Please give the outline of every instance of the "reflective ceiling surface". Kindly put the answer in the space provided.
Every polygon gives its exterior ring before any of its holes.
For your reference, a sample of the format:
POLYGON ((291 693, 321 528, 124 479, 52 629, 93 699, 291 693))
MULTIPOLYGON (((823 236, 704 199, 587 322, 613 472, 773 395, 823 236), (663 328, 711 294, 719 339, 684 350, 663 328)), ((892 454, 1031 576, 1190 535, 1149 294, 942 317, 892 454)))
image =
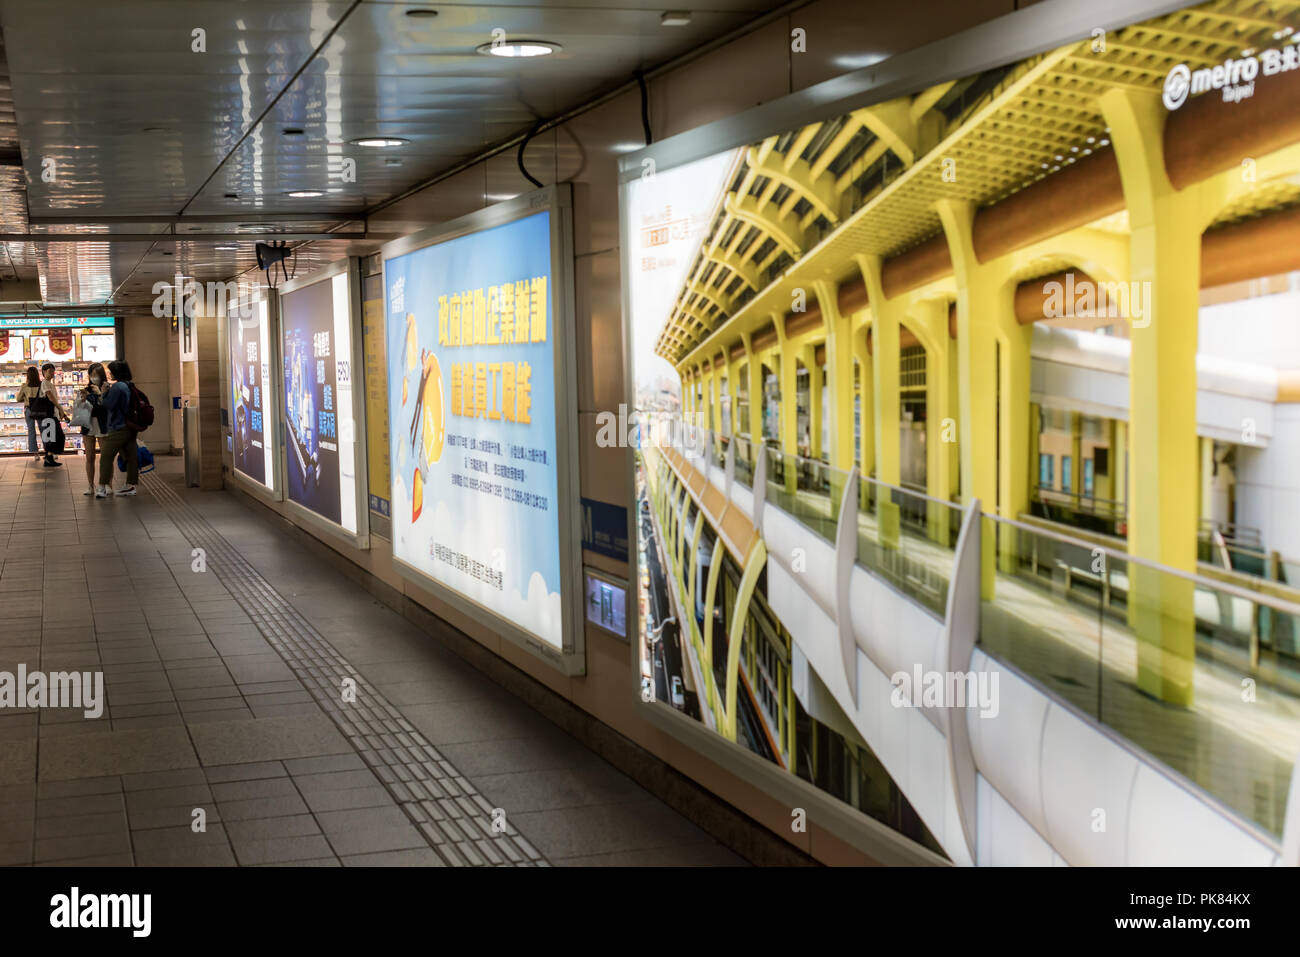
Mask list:
MULTIPOLYGON (((713 0, 684 27, 664 27, 659 20, 667 7, 646 7, 631 0, 580 0, 482 5, 341 0, 0 0, 5 63, 0 63, 0 208, 5 234, 116 234, 121 240, 6 242, 0 279, 40 277, 46 304, 145 305, 153 300, 152 284, 179 274, 201 280, 223 280, 254 267, 253 242, 269 229, 290 233, 365 233, 365 211, 559 113, 572 109, 781 5, 773 0, 713 0), (547 40, 562 46, 554 55, 525 59, 480 55, 477 47, 499 38, 547 40), (369 149, 348 141, 378 135, 408 140, 397 148, 369 149), (301 190, 321 191, 319 197, 291 197, 301 190), (412 16, 419 9, 436 11, 436 16, 412 16)), ((380 240, 318 240, 298 247, 298 274, 347 254, 373 251, 380 240)))

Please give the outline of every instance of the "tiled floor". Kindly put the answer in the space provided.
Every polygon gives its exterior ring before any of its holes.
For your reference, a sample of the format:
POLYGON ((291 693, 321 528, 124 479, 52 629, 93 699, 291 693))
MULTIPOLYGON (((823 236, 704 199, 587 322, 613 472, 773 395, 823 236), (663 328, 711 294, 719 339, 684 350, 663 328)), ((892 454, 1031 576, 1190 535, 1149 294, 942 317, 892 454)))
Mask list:
POLYGON ((83 496, 81 460, 69 456, 65 469, 42 469, 23 457, 0 457, 0 672, 77 670, 103 673, 106 704, 98 719, 74 709, 0 707, 0 864, 277 865, 744 864, 740 858, 407 622, 229 494, 183 489, 177 459, 165 459, 137 498, 97 501, 83 496))

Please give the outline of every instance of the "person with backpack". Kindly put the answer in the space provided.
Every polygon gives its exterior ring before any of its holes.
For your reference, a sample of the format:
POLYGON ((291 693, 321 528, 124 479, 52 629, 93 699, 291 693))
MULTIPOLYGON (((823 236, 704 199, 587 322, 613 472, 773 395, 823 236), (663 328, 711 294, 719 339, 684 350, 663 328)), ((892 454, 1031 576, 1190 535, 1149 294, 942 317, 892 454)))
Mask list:
POLYGON ((29 454, 33 454, 35 461, 40 461, 43 457, 43 453, 39 450, 37 438, 38 430, 35 417, 32 411, 32 402, 41 396, 41 379, 38 369, 34 366, 29 366, 26 371, 26 381, 17 394, 16 400, 24 404, 24 417, 26 421, 28 440, 29 454))
POLYGON ((94 495, 96 488, 95 477, 96 473, 97 439, 104 437, 107 414, 102 402, 106 380, 106 373, 103 365, 95 361, 87 371, 87 385, 78 392, 71 424, 80 425, 86 462, 85 466, 88 485, 85 495, 94 495))
MULTIPOLYGON (((145 427, 133 417, 133 412, 138 413, 143 395, 133 386, 131 369, 125 361, 118 360, 108 363, 107 372, 113 383, 101 397, 106 413, 106 433, 99 443, 99 483, 93 495, 98 499, 106 498, 111 491, 114 462, 120 451, 126 462, 126 485, 115 493, 119 496, 135 496, 138 477, 138 451, 136 436, 145 427)), ((152 407, 148 417, 152 420, 152 407)))

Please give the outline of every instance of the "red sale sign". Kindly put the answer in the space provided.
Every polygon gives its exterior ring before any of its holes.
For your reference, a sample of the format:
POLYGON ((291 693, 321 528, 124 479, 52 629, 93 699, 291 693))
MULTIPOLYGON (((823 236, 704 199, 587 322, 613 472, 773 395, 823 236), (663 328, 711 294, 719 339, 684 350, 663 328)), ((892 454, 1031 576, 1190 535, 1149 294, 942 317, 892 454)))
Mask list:
POLYGON ((56 355, 65 355, 73 351, 73 335, 69 332, 53 332, 50 336, 50 349, 56 355))

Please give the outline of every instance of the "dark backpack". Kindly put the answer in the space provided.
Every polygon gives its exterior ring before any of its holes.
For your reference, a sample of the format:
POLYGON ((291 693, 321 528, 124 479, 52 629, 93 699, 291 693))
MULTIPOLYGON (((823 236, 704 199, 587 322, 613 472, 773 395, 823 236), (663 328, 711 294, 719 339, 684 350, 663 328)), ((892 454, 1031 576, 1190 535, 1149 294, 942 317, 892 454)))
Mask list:
POLYGON ((137 433, 144 431, 154 424, 154 410, 146 395, 131 384, 127 410, 125 418, 125 426, 127 430, 137 433))

